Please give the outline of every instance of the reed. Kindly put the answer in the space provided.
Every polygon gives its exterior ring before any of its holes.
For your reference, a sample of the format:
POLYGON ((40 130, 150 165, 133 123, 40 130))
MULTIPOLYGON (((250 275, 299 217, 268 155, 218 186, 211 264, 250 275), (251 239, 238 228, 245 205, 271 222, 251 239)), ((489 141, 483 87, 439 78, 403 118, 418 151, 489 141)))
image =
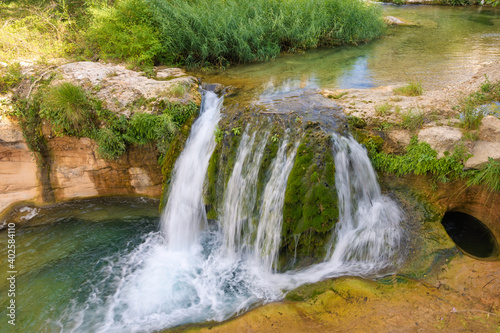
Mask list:
POLYGON ((93 10, 94 20, 88 35, 89 39, 104 57, 112 57, 144 63, 179 63, 190 66, 205 66, 209 65, 224 66, 228 64, 268 60, 275 57, 282 52, 294 52, 299 50, 344 44, 355 44, 368 41, 378 37, 384 32, 384 26, 379 7, 360 0, 211 0, 186 1, 178 0, 120 0, 112 7, 101 7, 93 10), (147 31, 147 34, 134 35, 135 31, 147 31), (128 46, 133 45, 133 50, 128 46))

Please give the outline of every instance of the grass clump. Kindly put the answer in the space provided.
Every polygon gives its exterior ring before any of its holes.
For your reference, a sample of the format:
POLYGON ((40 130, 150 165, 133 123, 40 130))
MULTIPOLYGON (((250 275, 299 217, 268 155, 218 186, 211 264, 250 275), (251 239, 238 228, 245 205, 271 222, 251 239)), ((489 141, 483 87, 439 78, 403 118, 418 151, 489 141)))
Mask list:
POLYGON ((19 84, 22 79, 21 67, 18 62, 4 68, 0 68, 0 95, 7 92, 18 84, 19 84))
POLYGON ((385 102, 385 103, 382 104, 375 107, 375 114, 378 116, 385 116, 389 114, 392 109, 393 106, 390 104, 385 102))
POLYGON ((500 163, 496 161, 490 157, 488 163, 480 170, 474 174, 474 176, 469 179, 467 185, 479 185, 483 186, 487 188, 493 192, 500 192, 500 163))
POLYGON ((392 89, 395 94, 406 96, 418 96, 422 95, 424 91, 422 85, 422 83, 417 81, 411 81, 406 85, 398 88, 392 89))
POLYGON ((71 83, 66 82, 49 89, 42 102, 41 117, 50 120, 57 134, 61 135, 64 134, 79 136, 89 136, 95 127, 96 117, 94 110, 94 104, 89 98, 84 89, 71 83))
POLYGON ((486 75, 485 80, 480 86, 480 89, 461 101, 459 107, 460 111, 459 118, 461 127, 468 131, 478 129, 483 119, 489 112, 488 108, 485 105, 492 102, 496 102, 500 101, 500 81, 494 82, 490 82, 486 75))
POLYGON ((404 128, 409 130, 413 132, 423 127, 424 121, 424 114, 423 112, 418 110, 411 109, 406 112, 401 114, 402 121, 401 122, 401 126, 404 128))

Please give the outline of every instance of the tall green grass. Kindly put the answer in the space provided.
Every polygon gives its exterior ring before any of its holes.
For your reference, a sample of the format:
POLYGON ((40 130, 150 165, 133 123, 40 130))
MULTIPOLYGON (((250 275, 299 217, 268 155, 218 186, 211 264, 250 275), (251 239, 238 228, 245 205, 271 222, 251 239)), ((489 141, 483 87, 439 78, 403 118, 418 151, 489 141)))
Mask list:
POLYGON ((94 8, 92 12, 94 19, 87 35, 95 50, 105 57, 117 58, 143 64, 180 62, 186 65, 201 66, 210 65, 225 66, 230 63, 239 63, 265 60, 273 58, 283 51, 291 52, 304 49, 344 44, 355 44, 377 38, 383 33, 384 27, 379 7, 360 0, 201 0, 194 1, 177 0, 117 0, 114 6, 94 8))

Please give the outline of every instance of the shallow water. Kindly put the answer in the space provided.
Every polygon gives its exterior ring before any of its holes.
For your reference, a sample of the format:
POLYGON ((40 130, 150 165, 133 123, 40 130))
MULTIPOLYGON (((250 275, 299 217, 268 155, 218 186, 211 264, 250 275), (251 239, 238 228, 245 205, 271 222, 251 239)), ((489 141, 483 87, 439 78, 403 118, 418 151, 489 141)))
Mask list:
POLYGON ((308 51, 302 54, 285 55, 270 62, 235 66, 223 72, 208 75, 193 73, 209 82, 217 82, 227 85, 232 85, 243 90, 234 98, 241 99, 241 95, 249 94, 253 96, 278 89, 290 90, 307 87, 332 88, 366 88, 404 83, 410 80, 422 81, 425 89, 435 89, 470 78, 472 70, 478 68, 483 62, 500 62, 500 8, 458 7, 444 7, 420 5, 397 6, 380 3, 384 8, 385 15, 395 16, 416 24, 416 26, 402 26, 390 28, 387 36, 366 44, 308 51))

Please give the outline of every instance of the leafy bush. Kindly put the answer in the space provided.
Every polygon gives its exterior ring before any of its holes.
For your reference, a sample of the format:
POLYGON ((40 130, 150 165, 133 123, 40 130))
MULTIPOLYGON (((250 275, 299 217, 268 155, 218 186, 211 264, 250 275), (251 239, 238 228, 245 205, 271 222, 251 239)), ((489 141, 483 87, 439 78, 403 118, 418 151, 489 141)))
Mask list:
POLYGON ((193 102, 191 102, 187 104, 180 104, 168 103, 165 108, 163 112, 164 113, 168 114, 172 117, 172 121, 178 125, 178 127, 182 125, 196 113, 199 107, 193 102))
POLYGON ((93 137, 97 144, 98 145, 97 152, 100 157, 109 160, 118 159, 126 150, 126 145, 121 134, 118 132, 110 128, 103 127, 98 130, 94 133, 93 137))
POLYGON ((70 83, 66 82, 57 86, 50 88, 43 99, 40 115, 44 118, 49 119, 57 134, 66 134, 80 136, 89 136, 94 128, 96 119, 92 101, 87 97, 87 93, 80 87, 70 83))
POLYGON ((418 96, 422 95, 424 90, 423 89, 421 82, 415 81, 410 81, 408 84, 402 87, 396 88, 392 91, 395 93, 399 95, 408 96, 418 96))

